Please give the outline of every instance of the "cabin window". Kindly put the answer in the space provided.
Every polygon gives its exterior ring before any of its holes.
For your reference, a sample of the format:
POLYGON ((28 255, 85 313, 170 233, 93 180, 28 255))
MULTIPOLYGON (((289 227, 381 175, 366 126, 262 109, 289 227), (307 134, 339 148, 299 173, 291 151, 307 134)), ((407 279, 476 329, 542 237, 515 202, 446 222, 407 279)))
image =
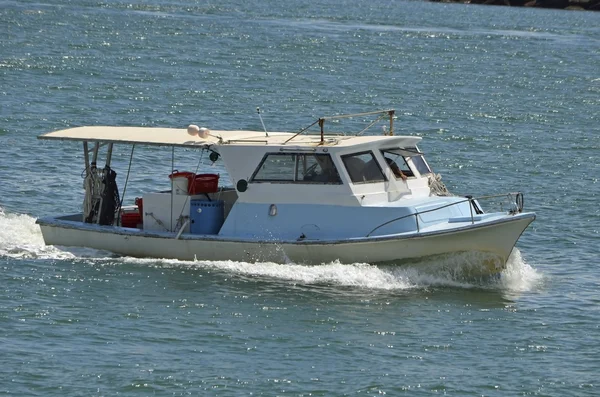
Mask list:
POLYGON ((327 183, 341 184, 341 180, 338 172, 331 158, 328 154, 298 154, 297 180, 304 182, 327 183))
POLYGON ((379 164, 375 158, 372 152, 368 151, 369 152, 363 152, 342 156, 342 160, 353 184, 362 183, 367 183, 384 182, 386 179, 379 164))
POLYGON ((303 153, 268 153, 264 158, 252 177, 250 182, 283 182, 302 183, 341 184, 341 180, 338 172, 329 154, 303 153))
POLYGON ((408 177, 412 177, 415 175, 407 163, 405 158, 401 154, 397 153, 392 150, 381 150, 382 154, 388 164, 392 170, 396 179, 401 179, 400 172, 408 177))
POLYGON ((278 153, 276 154, 270 154, 265 156, 260 166, 253 176, 251 181, 270 181, 293 182, 295 173, 296 162, 296 158, 294 154, 282 154, 278 153))

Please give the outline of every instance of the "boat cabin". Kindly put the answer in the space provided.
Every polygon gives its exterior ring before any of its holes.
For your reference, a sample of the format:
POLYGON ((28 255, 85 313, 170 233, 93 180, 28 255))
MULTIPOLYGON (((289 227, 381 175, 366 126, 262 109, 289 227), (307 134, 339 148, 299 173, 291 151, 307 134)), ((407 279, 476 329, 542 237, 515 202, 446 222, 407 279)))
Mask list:
POLYGON ((421 138, 404 136, 354 137, 350 136, 329 137, 323 142, 316 136, 304 136, 291 143, 286 141, 290 136, 270 134, 263 142, 245 142, 241 140, 234 143, 220 145, 214 148, 222 157, 226 169, 236 186, 237 199, 226 218, 220 234, 239 235, 252 231, 251 236, 269 231, 262 236, 266 238, 271 234, 281 236, 290 233, 286 238, 312 237, 321 239, 333 232, 347 236, 356 235, 356 214, 363 214, 367 219, 363 224, 369 225, 383 215, 382 209, 403 206, 401 200, 429 196, 430 192, 428 177, 432 172, 417 145, 421 138), (290 224, 298 224, 302 232, 290 231, 290 224), (365 211, 357 212, 355 207, 365 207, 365 211))
POLYGON ((264 143, 239 141, 229 144, 222 144, 214 148, 221 156, 227 171, 237 187, 240 202, 257 203, 272 203, 275 196, 277 203, 325 204, 351 206, 373 205, 396 201, 402 197, 429 196, 428 177, 432 171, 416 146, 420 137, 342 137, 330 138, 325 144, 321 144, 318 138, 308 136, 292 145, 270 136, 264 143))

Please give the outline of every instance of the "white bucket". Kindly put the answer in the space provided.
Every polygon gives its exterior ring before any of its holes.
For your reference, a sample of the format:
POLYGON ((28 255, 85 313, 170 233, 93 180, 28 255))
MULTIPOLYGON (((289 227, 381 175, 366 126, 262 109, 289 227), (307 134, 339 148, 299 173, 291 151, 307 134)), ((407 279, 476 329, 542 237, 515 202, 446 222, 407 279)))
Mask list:
POLYGON ((171 180, 173 180, 173 188, 174 194, 179 195, 188 195, 188 178, 186 177, 175 177, 171 180))

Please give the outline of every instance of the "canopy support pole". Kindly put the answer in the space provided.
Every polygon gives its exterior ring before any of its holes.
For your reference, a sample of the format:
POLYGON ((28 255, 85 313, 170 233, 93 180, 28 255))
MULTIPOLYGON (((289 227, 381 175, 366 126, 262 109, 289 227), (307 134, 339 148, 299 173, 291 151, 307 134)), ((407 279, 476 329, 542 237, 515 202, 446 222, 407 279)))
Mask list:
POLYGON ((113 144, 114 143, 109 143, 108 146, 106 158, 106 166, 109 167, 110 167, 112 158, 113 144))
POLYGON ((90 160, 89 155, 88 142, 86 141, 83 142, 84 158, 85 164, 85 168, 86 176, 89 171, 90 167, 90 160))
POLYGON ((127 174, 123 191, 119 205, 119 208, 117 216, 116 223, 118 225, 122 225, 121 219, 122 207, 125 196, 131 168, 132 162, 135 147, 134 143, 132 146, 127 174))
POLYGON ((100 142, 96 142, 94 146, 92 158, 92 163, 95 165, 97 163, 98 153, 100 145, 100 142))
POLYGON ((171 198, 170 219, 170 226, 169 231, 173 231, 173 216, 174 204, 173 202, 174 198, 173 196, 175 192, 174 191, 174 180, 173 176, 174 170, 174 152, 175 148, 173 145, 172 149, 171 168, 171 195, 170 200, 171 198))

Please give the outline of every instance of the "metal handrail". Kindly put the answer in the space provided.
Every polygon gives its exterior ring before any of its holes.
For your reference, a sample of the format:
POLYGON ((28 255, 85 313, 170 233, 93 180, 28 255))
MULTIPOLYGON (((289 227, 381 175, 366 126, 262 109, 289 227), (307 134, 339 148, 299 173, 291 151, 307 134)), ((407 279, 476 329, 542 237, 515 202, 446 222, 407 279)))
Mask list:
MULTIPOLYGON (((375 111, 352 114, 348 114, 324 117, 321 117, 314 122, 309 126, 302 129, 297 133, 285 141, 284 144, 286 144, 305 131, 316 124, 319 124, 320 129, 321 145, 325 144, 324 143, 324 125, 325 121, 330 120, 342 119, 346 118, 359 117, 378 114, 382 114, 385 118, 385 114, 389 115, 390 121, 390 129, 389 134, 390 136, 394 135, 394 123, 395 109, 388 109, 386 110, 375 111)), ((383 117, 380 117, 360 132, 357 134, 360 135, 383 117)))
POLYGON ((418 218, 419 215, 435 211, 463 203, 468 201, 470 204, 470 213, 471 223, 474 224, 473 203, 474 200, 479 200, 488 199, 506 196, 510 201, 514 195, 515 199, 514 203, 516 206, 516 210, 508 212, 513 213, 522 212, 523 208, 523 194, 520 192, 512 192, 503 194, 474 197, 469 197, 463 200, 455 202, 424 211, 419 211, 390 220, 372 229, 365 237, 370 237, 372 233, 384 226, 388 225, 394 222, 413 216, 415 217, 417 228, 417 232, 420 232, 420 228, 418 218))

